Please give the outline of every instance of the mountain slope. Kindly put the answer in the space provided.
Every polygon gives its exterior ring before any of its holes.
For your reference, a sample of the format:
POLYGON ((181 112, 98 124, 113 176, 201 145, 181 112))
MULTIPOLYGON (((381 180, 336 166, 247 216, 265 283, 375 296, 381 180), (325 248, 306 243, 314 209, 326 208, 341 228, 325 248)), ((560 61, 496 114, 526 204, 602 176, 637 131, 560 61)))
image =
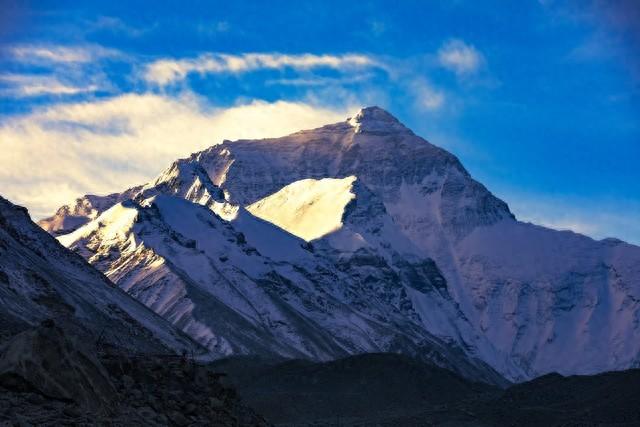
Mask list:
POLYGON ((75 200, 73 204, 66 205, 59 208, 53 216, 41 220, 36 223, 50 234, 57 235, 65 234, 78 228, 96 217, 102 212, 120 201, 128 199, 141 188, 135 187, 127 191, 120 193, 116 193, 105 196, 91 195, 86 195, 75 200))
MULTIPOLYGON (((326 360, 354 353, 378 351, 403 351, 416 354, 468 376, 502 384, 501 377, 481 362, 471 359, 460 349, 426 331, 415 314, 407 321, 404 305, 408 299, 404 284, 410 284, 409 279, 399 275, 393 266, 369 250, 361 249, 352 257, 342 259, 331 245, 321 241, 313 246, 240 208, 232 221, 224 220, 208 208, 177 197, 160 194, 138 202, 130 201, 115 205, 90 223, 58 240, 84 256, 124 290, 172 322, 219 357, 237 354, 265 354, 326 360), (384 289, 374 287, 376 283, 384 284, 384 289)), ((438 271, 432 265, 404 263, 403 267, 427 279, 438 271)), ((425 280, 422 292, 439 292, 425 280)), ((442 305, 446 304, 443 296, 436 296, 442 305)))
MULTIPOLYGON (((460 402, 499 396, 501 389, 483 384, 469 382, 449 371, 399 354, 363 354, 326 362, 314 362, 301 360, 275 361, 249 357, 234 357, 213 362, 212 366, 216 371, 225 373, 242 398, 270 421, 277 424, 316 425, 378 425, 379 420, 420 414, 427 410, 458 406, 460 402)), ((398 423, 390 425, 407 425, 398 423)), ((414 425, 431 425, 423 423, 414 425)))
MULTIPOLYGON (((307 296, 302 303, 314 308, 318 331, 348 331, 339 346, 347 353, 392 349, 396 330, 416 344, 421 336, 435 337, 473 360, 480 359, 511 380, 519 381, 554 371, 566 374, 585 374, 637 366, 640 362, 640 248, 612 240, 598 242, 574 233, 560 232, 518 222, 505 204, 470 176, 455 156, 415 135, 386 111, 371 106, 347 121, 272 139, 227 141, 178 161, 143 190, 131 195, 139 204, 156 194, 167 194, 205 207, 237 232, 243 221, 259 224, 250 211, 311 242, 299 246, 308 254, 300 257, 298 247, 277 252, 256 226, 235 244, 262 240, 264 247, 255 249, 270 261, 245 260, 231 263, 253 281, 267 280, 279 290, 272 300, 286 303, 303 288, 307 296), (375 325, 361 330, 362 315, 375 321, 375 325), (374 345, 369 345, 372 330, 376 329, 374 345)), ((83 254, 120 284, 112 269, 118 264, 117 252, 103 263, 91 253, 83 254)), ((164 260, 191 276, 198 276, 197 268, 181 266, 183 260, 167 251, 164 260)), ((62 241, 82 252, 82 243, 75 238, 62 241)), ((261 327, 272 332, 281 324, 260 321, 261 327)), ((234 301, 221 294, 218 300, 228 307, 234 301)), ((124 269, 131 272, 139 270, 131 259, 124 269)), ((271 227, 268 235, 283 235, 283 229, 271 227)), ((340 354, 330 351, 313 355, 320 358, 340 354)), ((199 276, 203 283, 223 282, 199 276)), ((217 264, 214 252, 204 258, 217 264)), ((126 233, 113 244, 123 246, 126 233)))
POLYGON ((226 373, 242 397, 270 421, 287 425, 305 425, 310 424, 356 426, 369 425, 390 426, 458 426, 481 427, 513 425, 518 426, 637 426, 640 421, 640 397, 636 391, 640 373, 637 369, 596 375, 563 377, 557 374, 551 374, 523 383, 515 384, 504 390, 484 384, 471 383, 452 373, 407 357, 395 354, 368 354, 354 356, 329 362, 277 361, 251 357, 236 357, 213 362, 214 370, 226 373))
POLYGON ((57 318, 69 327, 83 331, 106 344, 136 352, 201 351, 192 341, 175 330, 170 324, 124 293, 82 259, 65 248, 31 221, 26 210, 0 197, 0 318, 3 334, 11 335, 47 318, 57 318))

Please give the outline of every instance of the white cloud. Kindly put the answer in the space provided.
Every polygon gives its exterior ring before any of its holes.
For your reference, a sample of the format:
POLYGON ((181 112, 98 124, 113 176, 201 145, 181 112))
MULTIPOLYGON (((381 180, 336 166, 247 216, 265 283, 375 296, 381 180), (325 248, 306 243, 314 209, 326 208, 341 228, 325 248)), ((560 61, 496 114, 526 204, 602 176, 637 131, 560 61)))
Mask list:
POLYGON ((9 50, 14 59, 21 62, 31 63, 69 64, 84 63, 88 63, 101 58, 114 57, 121 57, 122 53, 116 50, 105 48, 101 46, 95 45, 63 46, 57 45, 19 45, 12 46, 9 50))
POLYGON ((9 86, 5 89, 0 89, 0 94, 16 97, 32 97, 44 95, 73 95, 81 93, 95 92, 99 86, 92 84, 85 86, 78 86, 62 82, 56 78, 48 76, 10 74, 0 75, 0 81, 9 86))
POLYGON ((566 230, 581 234, 595 236, 599 230, 599 225, 584 222, 576 218, 556 218, 538 217, 540 218, 526 219, 524 221, 530 222, 550 228, 558 230, 566 230))
POLYGON ((38 59, 47 60, 53 62, 89 62, 91 57, 85 50, 55 46, 51 47, 33 46, 20 46, 12 49, 13 56, 18 59, 28 62, 38 59))
POLYGON ((192 59, 163 59, 153 62, 146 67, 144 75, 145 80, 160 85, 166 85, 184 79, 190 73, 206 74, 211 73, 243 73, 263 69, 280 69, 289 68, 299 70, 307 70, 315 68, 329 68, 339 70, 346 70, 359 69, 379 66, 371 57, 360 54, 328 55, 320 55, 308 54, 292 55, 276 53, 248 53, 237 55, 214 53, 207 53, 192 59))
POLYGON ((0 124, 0 182, 2 186, 2 195, 17 203, 26 205, 35 218, 50 214, 58 207, 85 193, 108 193, 146 182, 174 160, 227 139, 279 136, 303 129, 341 120, 348 116, 349 108, 342 111, 313 107, 307 104, 280 101, 273 103, 257 101, 225 109, 209 108, 191 93, 177 98, 148 94, 140 95, 128 94, 101 101, 54 105, 21 117, 14 117, 0 124))
POLYGON ((73 95, 99 91, 112 92, 116 91, 116 86, 110 79, 108 73, 108 64, 115 62, 126 62, 132 66, 136 59, 120 51, 93 44, 67 45, 22 44, 7 47, 7 58, 16 69, 29 70, 21 73, 7 73, 0 75, 0 95, 15 97, 35 97, 45 95, 73 95))
POLYGON ((439 65, 454 72, 459 76, 472 74, 479 70, 484 63, 484 59, 482 55, 474 46, 466 44, 463 40, 453 39, 445 43, 439 50, 437 54, 439 65))
POLYGON ((333 77, 324 77, 314 76, 295 78, 273 79, 264 82, 268 85, 297 86, 324 86, 349 85, 363 82, 372 78, 373 74, 363 73, 351 76, 333 77))

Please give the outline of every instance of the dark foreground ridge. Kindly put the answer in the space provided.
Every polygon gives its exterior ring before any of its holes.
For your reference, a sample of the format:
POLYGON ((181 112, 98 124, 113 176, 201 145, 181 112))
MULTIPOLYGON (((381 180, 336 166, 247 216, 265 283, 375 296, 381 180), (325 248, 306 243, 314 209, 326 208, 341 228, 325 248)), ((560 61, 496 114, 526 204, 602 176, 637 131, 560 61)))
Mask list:
POLYGON ((111 351, 105 354, 87 346, 49 319, 37 328, 21 332, 0 347, 0 426, 25 425, 51 426, 66 425, 173 426, 204 425, 223 426, 267 426, 265 420, 242 403, 232 388, 224 385, 221 378, 207 367, 196 363, 187 356, 145 355, 140 357, 123 352, 111 351))
POLYGON ((640 379, 640 370, 612 372, 591 376, 576 376, 566 377, 556 374, 547 375, 526 383, 514 385, 505 390, 485 384, 473 383, 449 371, 397 354, 366 354, 324 363, 318 363, 299 360, 279 361, 240 356, 213 363, 214 370, 227 373, 231 382, 245 401, 277 426, 473 426, 477 427, 510 426, 640 426, 640 395, 636 392, 640 379))
POLYGON ((403 355, 386 353, 357 355, 329 362, 313 362, 305 360, 277 360, 254 357, 235 357, 206 364, 197 363, 190 356, 138 355, 111 348, 107 351, 94 348, 92 341, 78 337, 51 319, 37 327, 23 331, 0 345, 0 425, 53 425, 266 426, 272 423, 277 426, 487 426, 640 426, 640 396, 637 392, 640 369, 592 375, 567 377, 551 374, 505 389, 470 381, 450 371, 403 355))

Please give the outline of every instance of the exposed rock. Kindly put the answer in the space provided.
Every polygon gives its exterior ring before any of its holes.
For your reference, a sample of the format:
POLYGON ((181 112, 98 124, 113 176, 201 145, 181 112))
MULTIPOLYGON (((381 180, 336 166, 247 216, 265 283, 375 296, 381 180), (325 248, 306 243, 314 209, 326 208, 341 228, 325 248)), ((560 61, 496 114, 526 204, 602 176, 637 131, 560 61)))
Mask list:
POLYGON ((46 321, 38 328, 18 334, 0 349, 0 385, 16 391, 34 391, 50 398, 76 403, 82 407, 96 411, 106 411, 111 405, 115 390, 102 364, 79 342, 65 334, 62 329, 50 321, 46 321))
POLYGON ((267 427, 267 422, 240 401, 233 389, 222 385, 210 367, 186 360, 181 356, 153 355, 134 355, 124 350, 112 351, 94 356, 84 348, 81 342, 67 329, 55 324, 27 331, 16 336, 1 349, 0 364, 0 426, 29 425, 47 426, 74 425, 178 426, 197 425, 267 427))

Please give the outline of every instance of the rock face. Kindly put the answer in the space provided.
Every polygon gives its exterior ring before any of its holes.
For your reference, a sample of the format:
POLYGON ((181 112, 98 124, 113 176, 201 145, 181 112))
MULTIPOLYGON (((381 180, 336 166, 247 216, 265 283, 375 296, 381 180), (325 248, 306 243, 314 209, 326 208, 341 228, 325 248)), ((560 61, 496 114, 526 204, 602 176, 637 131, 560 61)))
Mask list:
POLYGON ((153 355, 133 355, 123 349, 112 349, 108 352, 97 352, 87 347, 68 325, 59 325, 48 320, 41 327, 18 334, 0 349, 0 425, 88 425, 185 426, 189 425, 242 426, 267 427, 266 421, 241 402, 233 389, 221 383, 220 376, 207 366, 196 363, 189 356, 153 355))
POLYGON ((640 350, 640 248, 617 241, 595 241, 587 237, 517 222, 507 205, 470 176, 455 156, 421 139, 384 110, 370 106, 344 122, 273 139, 226 141, 176 162, 149 185, 126 191, 132 201, 116 204, 84 226, 58 239, 81 254, 121 287, 219 355, 273 353, 291 357, 303 356, 324 360, 347 354, 377 351, 399 351, 456 366, 459 372, 487 380, 493 370, 516 382, 554 371, 566 374, 585 374, 638 366, 640 350), (320 185, 328 178, 338 185, 320 185))
POLYGON ((17 391, 36 391, 49 398, 70 402, 76 402, 80 407, 97 412, 107 412, 115 396, 115 389, 101 363, 93 356, 92 351, 78 341, 64 334, 63 330, 52 321, 45 321, 41 327, 20 333, 0 348, 0 386, 17 391))

